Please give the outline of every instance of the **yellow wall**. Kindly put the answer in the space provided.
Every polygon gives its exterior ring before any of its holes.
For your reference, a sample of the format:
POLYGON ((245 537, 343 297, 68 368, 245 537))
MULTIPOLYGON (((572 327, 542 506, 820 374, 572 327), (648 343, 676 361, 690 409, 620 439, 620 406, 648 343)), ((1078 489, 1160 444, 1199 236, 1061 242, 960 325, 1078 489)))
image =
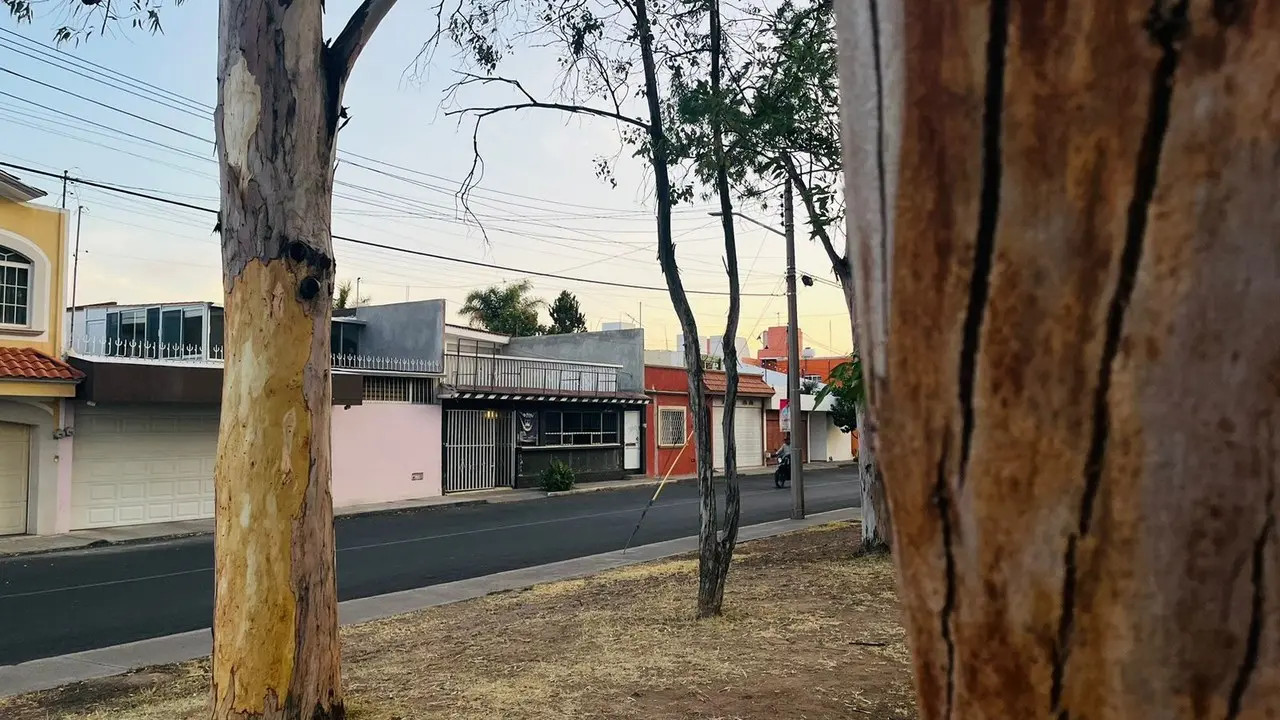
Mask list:
MULTIPOLYGON (((40 248, 47 257, 50 265, 49 281, 43 291, 48 297, 47 306, 48 316, 45 336, 37 338, 0 331, 0 346, 33 347, 55 358, 61 356, 60 340, 65 309, 65 289, 68 281, 67 252, 67 214, 60 210, 31 203, 19 204, 0 198, 0 229, 19 235, 40 248)), ((6 236, 0 232, 0 245, 6 244, 6 236)), ((13 249, 23 252, 21 247, 13 249)))
POLYGON ((52 398, 75 397, 76 384, 71 382, 10 380, 0 380, 0 398, 9 397, 45 397, 52 398))

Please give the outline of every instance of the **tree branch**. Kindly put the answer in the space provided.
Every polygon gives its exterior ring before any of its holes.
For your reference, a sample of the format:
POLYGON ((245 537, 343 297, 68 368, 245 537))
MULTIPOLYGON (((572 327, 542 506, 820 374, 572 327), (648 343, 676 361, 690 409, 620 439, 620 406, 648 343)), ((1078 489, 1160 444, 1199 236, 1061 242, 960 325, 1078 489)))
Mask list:
POLYGON ((395 4, 397 0, 364 0, 353 13, 337 38, 328 48, 332 71, 338 73, 335 79, 340 84, 345 82, 352 70, 360 54, 377 28, 395 4))
POLYGON ((846 292, 850 292, 851 270, 848 259, 837 251, 826 228, 816 220, 821 217, 814 200, 811 188, 805 183, 803 178, 789 154, 783 154, 783 161, 787 174, 801 198, 810 219, 810 226, 814 234, 818 237, 832 264, 833 269, 846 292))
POLYGON ((526 100, 523 102, 483 107, 467 107, 446 111, 445 116, 474 115, 478 124, 483 118, 505 111, 525 109, 539 109, 554 110, 567 113, 588 115, 617 121, 647 131, 649 127, 648 123, 620 112, 580 105, 541 101, 527 91, 519 81, 509 78, 490 76, 481 76, 464 73, 464 78, 456 83, 448 90, 449 95, 455 93, 457 89, 467 85, 499 83, 509 85, 517 90, 526 100))

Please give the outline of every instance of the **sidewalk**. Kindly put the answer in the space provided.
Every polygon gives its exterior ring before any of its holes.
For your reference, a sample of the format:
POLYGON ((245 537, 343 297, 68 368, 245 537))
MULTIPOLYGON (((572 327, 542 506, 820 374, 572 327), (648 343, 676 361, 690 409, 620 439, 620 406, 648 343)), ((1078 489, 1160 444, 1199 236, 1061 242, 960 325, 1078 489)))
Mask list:
MULTIPOLYGON (((339 612, 342 625, 362 623, 502 592, 524 589, 536 585, 583 577, 614 569, 696 551, 697 537, 687 537, 635 547, 626 552, 616 551, 410 590, 339 602, 339 612)), ((211 630, 205 629, 0 667, 0 697, 53 688, 70 683, 122 674, 139 668, 187 661, 207 656, 211 649, 211 630)), ((860 519, 860 510, 852 508, 811 515, 803 520, 782 520, 746 526, 741 529, 739 542, 764 538, 834 522, 860 519)))
MULTIPOLYGON (((58 535, 25 535, 0 537, 0 558, 6 557, 165 540, 212 534, 214 530, 214 519, 193 520, 74 531, 58 535)), ((622 480, 589 483, 564 492, 547 492, 535 489, 498 488, 403 501, 349 506, 335 509, 335 517, 346 517, 398 513, 436 507, 450 507, 527 501, 552 497, 653 486, 663 482, 661 478, 645 476, 622 480)), ((830 469, 853 465, 853 461, 839 462, 809 463, 804 466, 806 470, 830 469)), ((743 476, 757 476, 773 473, 773 465, 740 471, 743 476)), ((681 475, 668 478, 667 484, 696 481, 696 475, 681 475)))

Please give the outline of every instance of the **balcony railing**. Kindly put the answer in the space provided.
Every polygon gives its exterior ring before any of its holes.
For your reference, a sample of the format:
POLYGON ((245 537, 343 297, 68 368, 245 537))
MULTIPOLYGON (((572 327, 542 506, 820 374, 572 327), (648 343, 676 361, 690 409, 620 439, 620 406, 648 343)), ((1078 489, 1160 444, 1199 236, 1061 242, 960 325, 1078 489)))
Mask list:
MULTIPOLYGON (((194 366, 208 364, 221 365, 225 359, 222 346, 213 346, 207 353, 202 346, 101 339, 97 338, 80 338, 71 344, 71 354, 89 359, 101 358, 129 362, 190 365, 194 366)), ((440 375, 442 371, 441 362, 427 359, 335 353, 331 356, 333 369, 365 371, 374 373, 440 375)))
POLYGON ((618 370, 622 366, 548 359, 493 355, 445 354, 445 383, 461 388, 505 390, 542 390, 552 392, 576 392, 601 393, 618 391, 618 370))

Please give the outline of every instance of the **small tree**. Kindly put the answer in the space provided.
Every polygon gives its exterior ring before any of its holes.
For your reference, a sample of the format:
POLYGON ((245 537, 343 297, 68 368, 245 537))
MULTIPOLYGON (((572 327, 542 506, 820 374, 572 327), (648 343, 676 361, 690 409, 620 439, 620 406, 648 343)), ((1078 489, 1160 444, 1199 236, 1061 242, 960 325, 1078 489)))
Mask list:
POLYGON ((545 330, 546 334, 563 334, 585 332, 587 328, 585 317, 581 311, 577 298, 568 291, 561 291, 549 308, 551 323, 545 330))
POLYGON ((529 296, 532 286, 528 280, 502 285, 497 285, 468 293, 460 313, 468 318, 471 324, 492 332, 512 336, 528 336, 542 334, 543 328, 539 322, 539 310, 543 303, 539 300, 529 296))
POLYGON ((827 382, 815 397, 815 405, 828 397, 835 397, 835 407, 830 416, 845 433, 857 428, 860 432, 858 456, 862 518, 862 532, 860 552, 866 553, 883 551, 889 548, 887 540, 892 534, 892 521, 887 508, 881 471, 872 458, 870 445, 871 439, 862 429, 862 410, 867 402, 861 359, 854 353, 850 359, 837 365, 830 371, 827 382))
POLYGON ((345 280, 338 283, 334 296, 333 303, 333 309, 345 309, 349 307, 358 307, 368 304, 371 299, 367 296, 355 297, 353 282, 349 280, 345 280))

